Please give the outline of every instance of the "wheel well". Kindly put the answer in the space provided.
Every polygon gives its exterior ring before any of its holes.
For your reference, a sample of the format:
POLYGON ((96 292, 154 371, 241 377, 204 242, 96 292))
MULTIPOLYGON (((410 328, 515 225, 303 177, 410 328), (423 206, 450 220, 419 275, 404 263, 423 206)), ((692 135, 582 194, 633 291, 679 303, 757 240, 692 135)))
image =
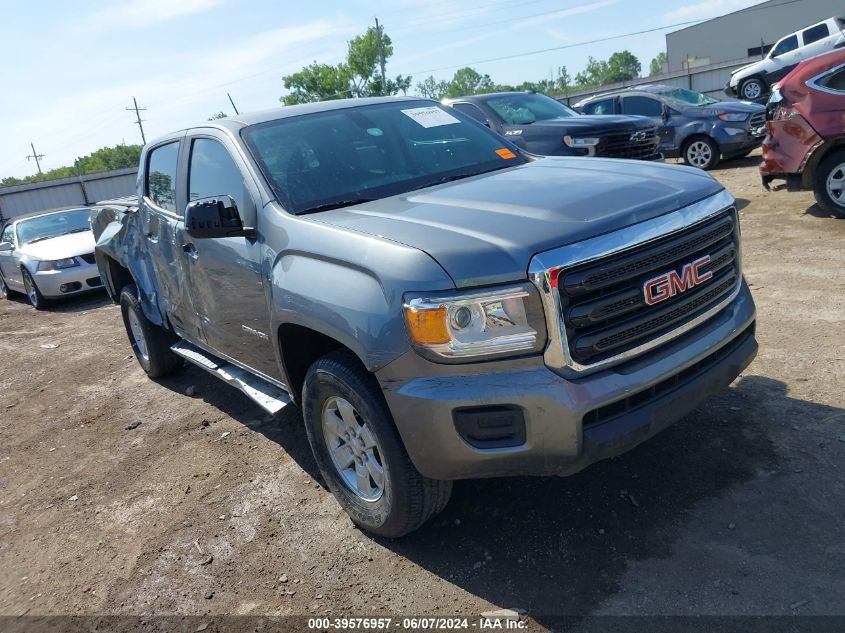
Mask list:
POLYGON ((802 187, 810 190, 813 186, 813 180, 816 169, 825 158, 834 152, 842 150, 845 146, 845 138, 841 138, 832 141, 819 148, 810 158, 802 171, 802 187))
POLYGON ((338 349, 348 349, 338 341, 326 335, 306 327, 294 324, 283 324, 279 329, 279 343, 281 350, 283 363, 291 395, 297 403, 300 401, 303 384, 308 370, 313 363, 323 356, 338 349))
POLYGON ((119 302, 120 293, 125 286, 135 282, 129 270, 118 262, 114 258, 106 256, 108 277, 107 284, 107 288, 111 297, 115 302, 119 302))

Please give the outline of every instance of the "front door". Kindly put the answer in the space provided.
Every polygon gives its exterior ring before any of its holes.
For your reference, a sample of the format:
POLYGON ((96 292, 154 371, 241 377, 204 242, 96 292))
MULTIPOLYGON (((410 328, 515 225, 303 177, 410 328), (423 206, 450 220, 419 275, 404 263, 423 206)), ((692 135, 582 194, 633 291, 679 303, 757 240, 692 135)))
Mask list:
POLYGON ((635 95, 622 98, 622 112, 627 115, 636 115, 650 117, 657 127, 658 137, 658 150, 662 152, 668 152, 676 149, 675 134, 675 125, 671 118, 671 112, 667 109, 668 116, 664 119, 664 104, 659 100, 651 97, 635 95))
MULTIPOLYGON (((269 305, 262 273, 262 241, 257 238, 240 237, 197 239, 185 234, 184 250, 190 273, 190 287, 194 305, 199 315, 207 344, 212 350, 272 378, 280 379, 280 372, 271 341, 269 305)), ((234 200, 245 225, 256 227, 258 192, 242 160, 232 144, 219 132, 209 130, 191 138, 187 166, 188 201, 229 194, 234 200)))
MULTIPOLYGON (((22 281, 18 261, 15 250, 0 251, 0 272, 9 287, 13 290, 20 290, 22 286, 22 281)), ((4 228, 0 237, 0 243, 9 243, 14 247, 16 244, 14 233, 14 225, 11 223, 4 228)))

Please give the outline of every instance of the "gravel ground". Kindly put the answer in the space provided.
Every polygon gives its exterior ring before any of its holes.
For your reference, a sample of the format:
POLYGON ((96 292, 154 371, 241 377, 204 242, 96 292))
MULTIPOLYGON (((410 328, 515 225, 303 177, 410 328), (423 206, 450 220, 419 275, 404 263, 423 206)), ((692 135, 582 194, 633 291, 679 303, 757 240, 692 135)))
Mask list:
POLYGON ((593 466, 571 478, 459 481, 447 511, 432 523, 401 541, 376 540, 356 530, 320 482, 297 409, 289 407, 273 420, 238 392, 191 367, 161 382, 148 381, 131 355, 117 308, 100 295, 55 305, 39 314, 19 300, 0 301, 0 615, 93 614, 433 614, 474 616, 502 606, 523 608, 543 628, 557 615, 845 614, 843 487, 845 468, 845 221, 825 217, 807 193, 766 192, 759 186, 754 157, 726 163, 714 173, 738 199, 742 210, 745 272, 758 304, 760 355, 734 385, 670 429, 626 455, 593 466))

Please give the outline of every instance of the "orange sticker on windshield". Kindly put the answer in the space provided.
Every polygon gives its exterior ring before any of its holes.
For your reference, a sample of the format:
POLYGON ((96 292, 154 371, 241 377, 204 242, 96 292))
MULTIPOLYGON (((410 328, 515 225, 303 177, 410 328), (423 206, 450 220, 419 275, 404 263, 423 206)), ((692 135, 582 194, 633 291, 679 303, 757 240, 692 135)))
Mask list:
POLYGON ((500 156, 501 158, 506 159, 511 159, 517 157, 510 149, 505 148, 495 150, 496 154, 500 156))

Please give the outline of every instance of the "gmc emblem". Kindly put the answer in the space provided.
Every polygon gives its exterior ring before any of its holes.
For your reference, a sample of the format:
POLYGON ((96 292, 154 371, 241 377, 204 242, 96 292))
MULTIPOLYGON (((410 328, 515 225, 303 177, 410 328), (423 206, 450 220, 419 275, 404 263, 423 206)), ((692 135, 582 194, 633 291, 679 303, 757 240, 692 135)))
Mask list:
POLYGON ((710 256, 706 255, 683 266, 680 273, 674 270, 664 273, 645 282, 643 286, 644 299, 647 305, 654 305, 686 291, 709 280, 713 277, 713 272, 709 271, 702 273, 701 268, 710 262, 710 256))
POLYGON ((638 142, 645 141, 648 137, 648 131, 638 131, 631 134, 629 140, 632 142, 638 142))

